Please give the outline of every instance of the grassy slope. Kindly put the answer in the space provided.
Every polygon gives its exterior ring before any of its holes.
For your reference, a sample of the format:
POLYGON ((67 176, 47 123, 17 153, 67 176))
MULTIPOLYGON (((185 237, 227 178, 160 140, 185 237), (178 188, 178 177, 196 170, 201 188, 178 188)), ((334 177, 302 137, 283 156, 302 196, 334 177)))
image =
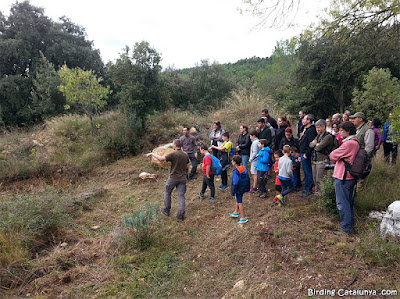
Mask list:
MULTIPOLYGON (((352 239, 333 237, 331 231, 339 228, 338 221, 325 213, 316 202, 310 203, 294 194, 290 196, 286 207, 280 208, 271 206, 271 198, 264 200, 252 195, 246 195, 245 206, 250 220, 247 225, 239 226, 227 216, 232 210, 233 200, 227 191, 217 191, 217 201, 213 204, 198 200, 195 195, 200 188, 201 178, 188 184, 187 199, 187 220, 182 223, 176 221, 174 217, 162 217, 156 230, 153 246, 144 252, 136 249, 122 250, 113 245, 121 216, 143 207, 146 201, 162 203, 164 183, 169 172, 155 169, 141 156, 118 161, 112 165, 98 169, 92 176, 72 186, 63 186, 64 191, 73 194, 98 186, 104 186, 108 191, 106 196, 97 200, 90 210, 85 211, 76 219, 71 227, 74 237, 66 236, 68 246, 64 248, 57 246, 47 255, 35 260, 42 272, 35 280, 19 289, 20 294, 33 294, 50 298, 61 296, 76 298, 127 298, 132 297, 219 298, 225 295, 229 298, 267 298, 292 298, 305 297, 308 288, 340 288, 365 289, 398 288, 398 269, 391 267, 375 267, 364 262, 357 253, 358 247, 363 241, 360 237, 352 239), (161 176, 158 182, 140 180, 137 175, 142 171, 158 172, 161 176), (235 284, 241 280, 245 281, 243 288, 231 291, 235 284), (90 228, 96 225, 101 225, 97 231, 90 228)), ((32 188, 38 193, 45 192, 46 187, 43 182, 32 188)), ((176 210, 176 194, 174 194, 172 215, 176 210)))

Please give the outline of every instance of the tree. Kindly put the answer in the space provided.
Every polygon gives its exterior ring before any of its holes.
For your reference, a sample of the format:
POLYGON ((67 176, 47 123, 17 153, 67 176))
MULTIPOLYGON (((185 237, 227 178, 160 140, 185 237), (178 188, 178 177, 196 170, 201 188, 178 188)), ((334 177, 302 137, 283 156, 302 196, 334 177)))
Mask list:
POLYGON ((59 74, 62 80, 62 83, 59 88, 66 98, 67 102, 76 105, 82 109, 86 115, 90 118, 93 127, 93 116, 98 113, 98 109, 104 107, 107 103, 106 99, 110 93, 109 87, 103 87, 100 83, 102 79, 96 77, 93 71, 85 71, 79 68, 70 69, 65 65, 60 69, 59 74))
POLYGON ((374 117, 379 117, 382 121, 388 119, 390 113, 392 113, 394 108, 400 105, 400 84, 397 78, 391 76, 390 70, 375 67, 368 72, 368 75, 364 76, 364 81, 362 85, 362 89, 355 88, 352 101, 354 109, 357 111, 364 111, 368 119, 372 119, 374 117))

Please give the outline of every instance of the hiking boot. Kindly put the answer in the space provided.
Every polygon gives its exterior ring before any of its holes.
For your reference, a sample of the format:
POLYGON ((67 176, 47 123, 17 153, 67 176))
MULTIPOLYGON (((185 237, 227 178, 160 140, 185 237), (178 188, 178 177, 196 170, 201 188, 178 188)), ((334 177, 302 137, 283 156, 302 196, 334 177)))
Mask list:
POLYGON ((242 218, 236 223, 239 224, 244 224, 248 222, 248 219, 246 218, 242 218))
POLYGON ((190 174, 188 178, 189 180, 193 180, 197 179, 197 175, 195 174, 191 175, 190 174))
POLYGON ((201 199, 205 198, 204 197, 204 193, 199 192, 198 194, 197 192, 197 196, 201 199))
POLYGON ((161 213, 162 211, 162 215, 163 213, 164 215, 169 217, 170 215, 170 211, 165 209, 162 209, 161 213))
POLYGON ((284 205, 285 203, 283 196, 280 194, 278 195, 276 196, 278 197, 276 197, 279 202, 278 201, 278 206, 284 205), (279 205, 280 204, 282 205, 279 205))
POLYGON ((266 192, 262 192, 259 196, 261 198, 266 198, 267 197, 267 193, 266 192))
POLYGON ((302 197, 307 197, 311 195, 312 195, 312 191, 310 190, 305 190, 302 195, 302 197))
POLYGON ((214 197, 210 197, 209 199, 209 203, 213 203, 215 201, 214 197))
POLYGON ((176 217, 178 221, 184 221, 185 218, 184 215, 177 215, 177 217, 176 217))
POLYGON ((236 213, 234 212, 229 215, 231 218, 238 218, 239 217, 239 213, 236 213))

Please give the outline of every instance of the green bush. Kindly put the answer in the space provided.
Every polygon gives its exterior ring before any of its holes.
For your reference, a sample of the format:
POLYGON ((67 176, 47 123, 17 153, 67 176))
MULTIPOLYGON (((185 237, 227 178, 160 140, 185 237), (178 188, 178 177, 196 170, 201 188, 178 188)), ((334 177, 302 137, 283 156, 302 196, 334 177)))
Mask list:
POLYGON ((147 202, 146 203, 146 211, 139 210, 130 215, 124 215, 123 220, 126 227, 131 230, 136 244, 139 248, 144 249, 148 248, 150 246, 152 239, 152 235, 155 229, 154 223, 157 221, 159 214, 160 208, 158 203, 153 205, 147 202))
POLYGON ((331 172, 330 172, 322 179, 320 187, 321 185, 321 188, 319 194, 320 203, 330 214, 337 215, 339 214, 338 211, 336 203, 336 195, 335 190, 334 179, 331 172))

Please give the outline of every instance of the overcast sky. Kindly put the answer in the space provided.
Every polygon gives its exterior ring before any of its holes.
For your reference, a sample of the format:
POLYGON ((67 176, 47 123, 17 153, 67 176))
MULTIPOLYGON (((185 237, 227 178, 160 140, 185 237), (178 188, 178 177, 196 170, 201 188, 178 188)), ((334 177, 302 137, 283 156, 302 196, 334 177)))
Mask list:
MULTIPOLYGON (((270 56, 277 41, 295 36, 308 26, 327 5, 328 1, 303 0, 296 19, 298 25, 289 29, 274 30, 269 28, 260 29, 254 29, 254 25, 258 23, 257 19, 247 15, 240 14, 238 8, 243 7, 242 0, 137 0, 125 1, 121 0, 105 1, 83 0, 30 0, 31 4, 45 8, 45 15, 55 20, 64 15, 85 28, 89 39, 94 42, 94 47, 100 50, 104 62, 113 61, 118 57, 121 50, 125 45, 132 47, 135 43, 145 40, 162 55, 162 67, 173 66, 177 68, 192 67, 204 59, 221 63, 234 62, 240 59, 256 56, 263 57, 270 56)), ((8 16, 11 5, 17 1, 9 0, 0 0, 0 11, 8 16)))

